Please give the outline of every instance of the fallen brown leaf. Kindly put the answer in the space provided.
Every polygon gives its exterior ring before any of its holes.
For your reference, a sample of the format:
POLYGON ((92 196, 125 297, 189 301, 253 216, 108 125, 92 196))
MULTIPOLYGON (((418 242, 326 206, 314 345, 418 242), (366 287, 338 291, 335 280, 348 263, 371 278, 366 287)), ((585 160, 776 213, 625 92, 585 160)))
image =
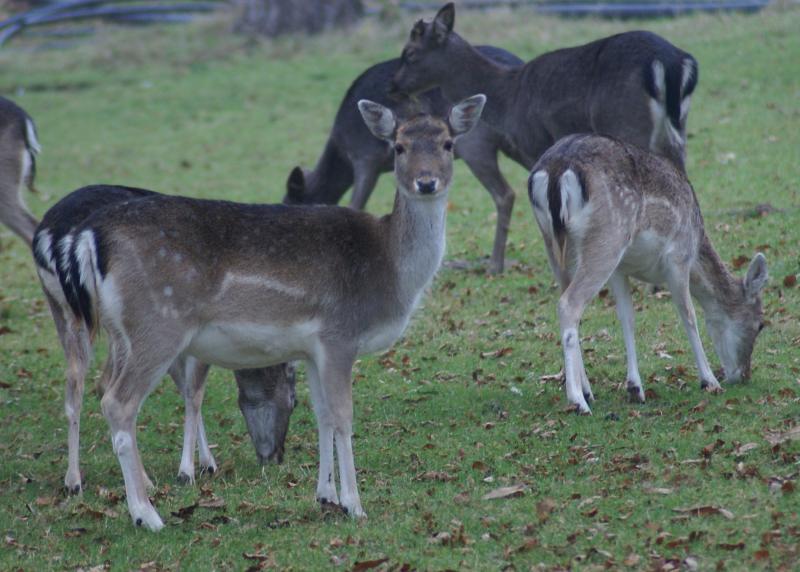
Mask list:
POLYGON ((389 561, 389 558, 382 558, 378 559, 356 562, 353 567, 353 572, 362 572, 379 566, 384 563, 389 561))
POLYGON ((482 500, 492 500, 496 499, 518 497, 523 495, 525 490, 527 487, 522 484, 518 484, 510 486, 497 488, 482 496, 482 500))
POLYGON ((799 425, 785 432, 767 432, 764 437, 772 446, 777 445, 789 440, 800 440, 800 425, 799 425))
POLYGON ((783 282, 784 287, 789 288, 796 286, 797 282, 797 276, 792 274, 793 275, 788 275, 784 277, 783 282))
POLYGON ((681 508, 676 508, 672 511, 684 514, 688 514, 696 516, 706 516, 718 514, 731 521, 734 517, 734 514, 729 510, 719 507, 711 505, 698 505, 693 507, 681 508))

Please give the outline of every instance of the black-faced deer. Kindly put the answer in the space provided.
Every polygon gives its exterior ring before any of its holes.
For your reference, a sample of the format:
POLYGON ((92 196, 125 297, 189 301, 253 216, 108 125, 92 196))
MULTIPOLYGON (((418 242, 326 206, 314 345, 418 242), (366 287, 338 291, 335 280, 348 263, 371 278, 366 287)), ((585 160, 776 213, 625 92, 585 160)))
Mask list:
POLYGON ((83 320, 90 332, 101 326, 108 332, 110 361, 103 378, 102 410, 111 428, 112 442, 124 476, 129 511, 135 523, 156 531, 164 525, 147 497, 144 474, 136 442, 136 417, 145 398, 178 357, 184 356, 231 369, 260 367, 296 359, 304 360, 319 431, 319 472, 317 496, 321 502, 339 502, 354 517, 364 517, 357 486, 351 439, 353 410, 351 372, 356 356, 386 348, 400 336, 444 257, 447 196, 452 174, 454 139, 470 130, 479 119, 485 98, 478 94, 453 107, 447 121, 423 114, 398 125, 391 111, 370 101, 359 101, 361 113, 375 135, 394 142, 397 191, 393 213, 380 218, 346 208, 242 204, 160 195, 137 199, 135 209, 123 204, 108 207, 92 216, 72 232, 57 274, 75 319, 83 320), (336 488, 333 459, 334 443, 338 454, 340 497, 336 488))
POLYGON ((26 186, 32 189, 35 173, 35 164, 36 156, 40 149, 34 122, 24 110, 9 100, 0 97, 0 222, 6 225, 30 246, 37 223, 37 221, 27 209, 22 198, 22 189, 26 186))
MULTIPOLYGON (((68 420, 68 467, 64 482, 68 493, 77 494, 83 489, 79 464, 79 429, 85 378, 92 353, 93 334, 84 321, 76 318, 64 294, 63 287, 73 277, 63 271, 71 265, 69 248, 74 237, 73 231, 90 216, 97 216, 105 208, 123 205, 127 208, 135 208, 136 201, 153 196, 153 192, 134 188, 105 185, 95 185, 77 190, 60 201, 47 212, 35 235, 33 249, 39 277, 56 325, 56 330, 67 360, 65 409, 68 420)), ((239 404, 258 457, 262 463, 268 460, 282 461, 286 433, 294 404, 294 375, 292 366, 285 364, 269 368, 235 371, 239 392, 239 404)), ((183 450, 178 476, 179 482, 194 482, 194 452, 197 443, 201 471, 214 472, 217 466, 208 444, 201 414, 204 383, 209 367, 190 356, 178 356, 168 370, 185 402, 185 426, 183 450)), ((112 367, 114 360, 108 360, 106 368, 112 367)), ((145 474, 145 484, 150 484, 145 474)))
MULTIPOLYGON (((393 149, 387 142, 372 135, 358 112, 357 102, 362 99, 371 100, 392 110, 397 117, 403 118, 409 111, 416 112, 420 105, 434 115, 444 115, 449 107, 438 88, 418 95, 413 102, 403 95, 389 96, 389 90, 392 78, 401 64, 398 58, 374 65, 366 70, 352 83, 339 107, 330 135, 322 154, 313 170, 294 169, 288 180, 285 204, 337 204, 348 189, 353 187, 350 206, 359 210, 364 208, 381 174, 392 170, 394 164, 393 149)), ((461 158, 491 195, 497 210, 496 232, 489 267, 490 272, 498 273, 503 271, 505 248, 515 194, 499 170, 498 151, 519 162, 513 147, 502 134, 481 121, 470 133, 460 138, 455 145, 456 158, 461 158)), ((499 66, 518 66, 523 64, 522 60, 502 49, 490 46, 476 46, 478 52, 499 66)))
POLYGON ((558 310, 564 359, 567 397, 582 413, 590 413, 587 401, 593 399, 581 354, 578 325, 585 307, 607 282, 615 296, 617 313, 622 326, 627 356, 627 387, 633 399, 644 402, 644 393, 638 369, 634 339, 634 313, 628 281, 629 276, 654 284, 666 284, 685 328, 700 373, 701 387, 712 392, 722 391, 709 365, 699 337, 692 295, 703 308, 707 328, 728 381, 749 378, 754 343, 763 325, 760 292, 768 277, 765 256, 756 253, 743 280, 732 276, 718 256, 704 230, 703 218, 693 189, 683 172, 668 160, 632 145, 596 135, 578 135, 565 137, 545 153, 534 167, 529 180, 529 194, 535 217, 543 235, 551 266, 562 289, 558 310))
POLYGON ((453 30, 455 15, 453 4, 449 3, 440 10, 432 22, 417 21, 402 52, 401 65, 393 79, 395 89, 405 93, 417 93, 439 86, 447 101, 456 101, 470 93, 482 92, 488 97, 483 119, 512 142, 526 167, 531 168, 544 151, 560 138, 569 134, 594 132, 618 138, 667 157, 682 168, 684 161, 687 117, 691 96, 698 78, 698 67, 694 58, 653 33, 640 31, 622 33, 579 46, 546 53, 521 66, 511 68, 499 66, 481 54, 453 30))

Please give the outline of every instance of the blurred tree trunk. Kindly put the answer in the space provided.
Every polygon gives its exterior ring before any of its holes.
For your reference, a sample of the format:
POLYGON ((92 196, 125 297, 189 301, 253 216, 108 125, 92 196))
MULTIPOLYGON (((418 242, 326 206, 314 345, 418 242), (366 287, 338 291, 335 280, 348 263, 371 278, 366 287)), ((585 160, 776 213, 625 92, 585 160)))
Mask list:
POLYGON ((271 37, 286 34, 301 32, 315 34, 328 29, 347 26, 359 20, 364 12, 362 0, 236 0, 240 12, 236 26, 236 32, 264 35, 271 37))

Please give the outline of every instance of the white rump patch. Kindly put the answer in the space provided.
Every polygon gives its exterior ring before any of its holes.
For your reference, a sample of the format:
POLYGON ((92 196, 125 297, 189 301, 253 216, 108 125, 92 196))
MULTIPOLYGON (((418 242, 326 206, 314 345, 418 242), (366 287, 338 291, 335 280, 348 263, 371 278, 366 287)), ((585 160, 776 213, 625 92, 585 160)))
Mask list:
POLYGON ((71 281, 71 272, 72 272, 69 255, 73 241, 73 237, 71 234, 67 234, 59 241, 57 250, 60 257, 62 270, 63 270, 67 282, 71 281))
POLYGON ((35 125, 30 119, 26 119, 26 139, 29 147, 33 154, 37 154, 41 152, 41 147, 38 140, 35 125))
POLYGON ((75 246, 75 253, 78 266, 77 270, 81 285, 91 284, 94 289, 94 277, 96 274, 96 254, 94 236, 92 230, 84 230, 77 238, 75 246))
POLYGON ((560 216, 566 227, 571 220, 577 216, 584 206, 583 191, 577 176, 572 169, 567 169, 561 177, 560 182, 561 205, 560 216))
POLYGON ((49 230, 43 230, 37 234, 36 250, 39 257, 46 260, 48 264, 46 268, 55 274, 55 262, 52 250, 52 236, 49 230))
POLYGON ((530 192, 530 196, 534 214, 541 231, 548 236, 552 234, 552 218, 550 212, 547 191, 549 180, 549 175, 545 170, 541 170, 534 173, 532 177, 532 186, 530 192))

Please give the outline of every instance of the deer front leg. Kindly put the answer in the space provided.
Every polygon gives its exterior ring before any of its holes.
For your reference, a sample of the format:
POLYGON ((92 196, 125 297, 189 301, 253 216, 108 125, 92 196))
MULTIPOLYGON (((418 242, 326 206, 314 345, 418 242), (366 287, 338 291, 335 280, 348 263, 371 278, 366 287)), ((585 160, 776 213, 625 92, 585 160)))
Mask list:
POLYGON ((332 419, 326 402, 317 365, 310 360, 306 364, 308 382, 311 395, 312 404, 317 421, 319 446, 319 467, 316 497, 321 504, 339 504, 334 472, 334 432, 332 419))
POLYGON ((609 282, 616 304, 616 312, 622 328, 626 352, 627 368, 626 384, 630 399, 644 403, 645 396, 640 376, 636 352, 634 332, 634 321, 635 317, 630 290, 629 282, 626 276, 616 272, 611 277, 609 282))
POLYGON ((198 362, 195 358, 187 356, 180 356, 171 366, 169 372, 174 381, 179 392, 184 399, 185 409, 183 445, 180 467, 177 479, 182 484, 194 483, 195 479, 194 456, 196 443, 199 449, 200 455, 201 470, 211 467, 210 473, 215 471, 216 464, 206 442, 201 412, 202 401, 204 394, 205 380, 209 369, 208 365, 198 362))
POLYGON ((689 285, 689 270, 682 268, 675 268, 668 281, 668 285, 676 308, 681 319, 695 357, 701 380, 701 388, 714 393, 722 392, 723 390, 713 373, 706 357, 698 331, 696 316, 690 294, 689 285))
MULTIPOLYGON (((504 270, 506 245, 515 198, 515 193, 500 171, 497 160, 497 148, 493 140, 498 136, 494 134, 479 137, 474 133, 459 140, 456 144, 456 150, 460 157, 464 159, 471 171, 492 196, 497 212, 497 220, 494 240, 489 270, 491 274, 501 274, 504 270)), ((489 126, 479 125, 476 130, 490 131, 489 126)))
POLYGON ((350 355, 332 357, 326 361, 325 365, 321 372, 322 386, 334 429, 335 443, 339 466, 340 492, 340 503, 350 516, 357 518, 366 518, 366 514, 362 507, 358 490, 352 445, 352 426, 353 414, 352 391, 352 369, 354 358, 354 352, 350 355))

